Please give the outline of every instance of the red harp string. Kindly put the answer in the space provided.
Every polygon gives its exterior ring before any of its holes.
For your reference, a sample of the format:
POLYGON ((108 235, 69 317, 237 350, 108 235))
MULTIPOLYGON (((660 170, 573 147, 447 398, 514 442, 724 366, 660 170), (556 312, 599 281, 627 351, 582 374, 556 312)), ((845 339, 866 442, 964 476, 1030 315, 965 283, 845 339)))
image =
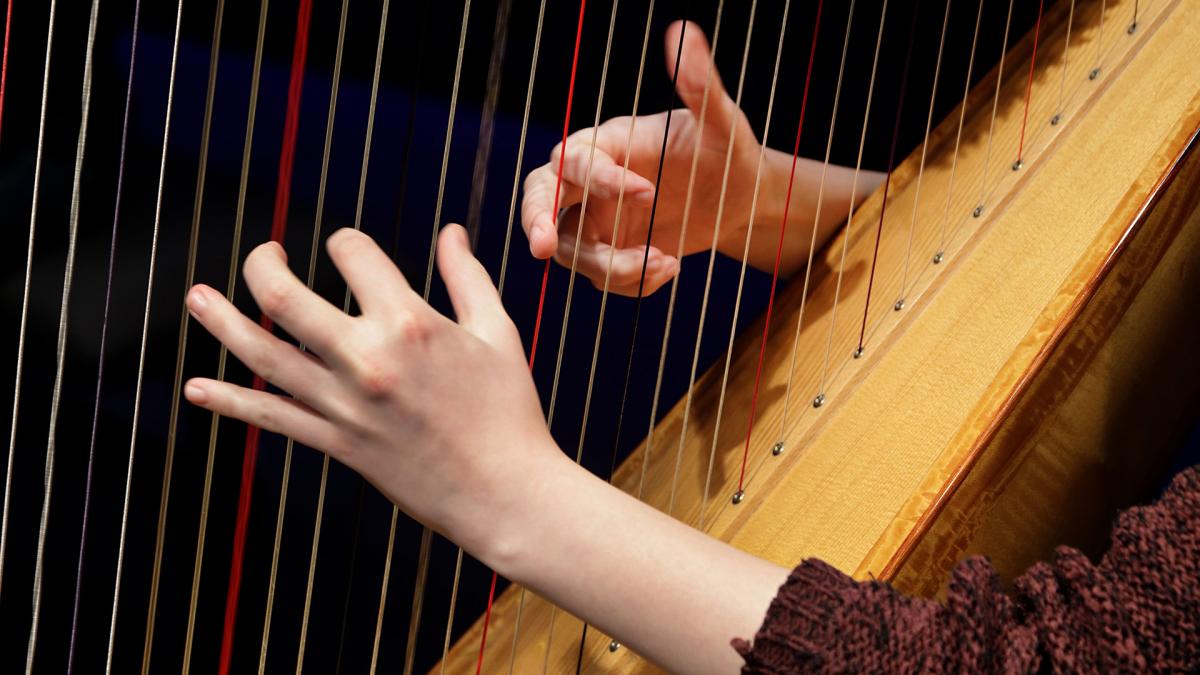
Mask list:
POLYGON ((766 347, 781 263, 781 255, 787 229, 787 221, 794 184, 799 148, 803 130, 819 34, 820 23, 823 9, 823 0, 819 0, 814 21, 813 32, 793 153, 779 236, 767 309, 756 370, 755 381, 751 400, 748 425, 738 484, 738 492, 743 491, 748 456, 754 425, 766 347))
MULTIPOLYGON (((565 148, 569 132, 570 122, 587 0, 580 1, 564 119, 561 146, 563 150, 560 154, 552 210, 552 225, 556 227, 558 222, 558 205, 561 192, 562 177, 565 160, 565 148)), ((530 348, 529 367, 532 372, 534 366, 543 314, 552 258, 546 258, 543 268, 533 335, 530 348)), ((483 663, 489 624, 495 597, 498 574, 493 570, 487 601, 476 669, 476 675, 481 672, 483 663)))
MULTIPOLYGON (((312 0, 299 0, 285 120, 270 240, 282 244, 286 233, 287 214, 294 157, 312 6, 312 0)), ((230 573, 226 599, 219 666, 220 675, 227 675, 230 668, 241 580, 260 431, 258 427, 249 425, 246 433, 230 573)), ((266 381, 256 374, 253 381, 253 390, 265 390, 266 381)), ((260 314, 260 325, 269 332, 274 324, 265 314, 260 314)))

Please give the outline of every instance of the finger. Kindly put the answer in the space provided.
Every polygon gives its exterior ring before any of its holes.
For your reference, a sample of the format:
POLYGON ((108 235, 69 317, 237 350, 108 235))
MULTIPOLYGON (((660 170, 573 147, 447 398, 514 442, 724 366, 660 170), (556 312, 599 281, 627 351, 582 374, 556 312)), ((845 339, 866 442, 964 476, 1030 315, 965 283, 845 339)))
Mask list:
POLYGON ((341 228, 326 240, 326 247, 332 261, 347 283, 356 300, 365 314, 394 314, 403 310, 417 298, 403 275, 391 260, 368 235, 350 228, 341 228))
MULTIPOLYGON (((554 194, 556 189, 557 175, 556 170, 549 165, 543 165, 530 173, 526 178, 522 206, 522 226, 529 242, 531 255, 539 259, 546 259, 553 255, 558 245, 556 215, 559 207, 555 202, 554 194)), ((560 202, 564 201, 560 195, 560 202)))
POLYGON ((188 311, 215 337, 249 368, 264 379, 302 399, 315 403, 322 393, 328 391, 333 382, 332 374, 323 364, 291 345, 279 339, 240 312, 221 295, 209 287, 197 285, 187 294, 188 311))
POLYGON ((618 153, 622 154, 626 143, 629 124, 628 118, 608 121, 598 129, 586 129, 575 133, 568 139, 565 159, 560 157, 561 147, 557 146, 552 150, 550 166, 558 166, 561 158, 564 180, 574 185, 587 188, 590 198, 616 200, 623 192, 625 201, 630 204, 649 206, 653 200, 654 186, 651 181, 618 163, 615 158, 618 153))
POLYGON ((669 26, 665 33, 666 66, 669 74, 674 75, 677 61, 679 65, 676 91, 686 107, 699 119, 706 98, 708 103, 704 111, 706 127, 728 131, 736 119, 738 112, 735 102, 730 98, 723 85, 718 71, 711 57, 711 49, 702 29, 695 23, 687 22, 687 29, 683 30, 684 22, 676 21, 669 26), (678 51, 681 35, 683 40, 682 51, 678 51), (707 82, 707 98, 705 92, 707 82))
POLYGON ((576 271, 588 278, 596 288, 603 289, 607 277, 609 292, 632 297, 636 296, 640 284, 644 295, 650 294, 666 283, 678 273, 679 265, 678 260, 651 246, 648 255, 644 246, 615 249, 605 242, 585 240, 576 247, 576 241, 573 235, 564 234, 558 259, 561 264, 569 265, 575 257, 576 271), (645 278, 643 283, 642 277, 643 261, 645 261, 645 278))
POLYGON ((440 232, 437 249, 437 260, 439 271, 445 283, 459 324, 478 337, 495 346, 513 350, 518 354, 522 354, 520 339, 485 268, 471 253, 467 231, 460 225, 450 224, 440 232))
POLYGON ((184 395, 191 403, 225 416, 238 419, 265 430, 287 436, 307 446, 335 454, 341 449, 337 442, 338 434, 333 424, 307 405, 295 399, 209 379, 193 378, 185 384, 184 395))
MULTIPOLYGON (((338 338, 340 328, 349 320, 344 314, 299 281, 287 266, 284 251, 277 243, 271 242, 257 247, 248 255, 243 267, 243 275, 254 299, 263 312, 290 333, 322 356, 329 356, 338 338)), ((214 293, 204 293, 206 297, 219 295, 214 293)))

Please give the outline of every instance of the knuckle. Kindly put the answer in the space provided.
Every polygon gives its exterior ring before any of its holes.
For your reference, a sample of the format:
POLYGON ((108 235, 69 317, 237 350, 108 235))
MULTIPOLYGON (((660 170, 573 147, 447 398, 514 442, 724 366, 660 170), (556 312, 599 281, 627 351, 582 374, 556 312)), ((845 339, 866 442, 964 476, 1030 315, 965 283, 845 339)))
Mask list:
POLYGON ((266 282, 260 293, 259 303, 262 309, 269 315, 279 315, 287 312, 294 300, 294 290, 285 280, 277 279, 266 282))

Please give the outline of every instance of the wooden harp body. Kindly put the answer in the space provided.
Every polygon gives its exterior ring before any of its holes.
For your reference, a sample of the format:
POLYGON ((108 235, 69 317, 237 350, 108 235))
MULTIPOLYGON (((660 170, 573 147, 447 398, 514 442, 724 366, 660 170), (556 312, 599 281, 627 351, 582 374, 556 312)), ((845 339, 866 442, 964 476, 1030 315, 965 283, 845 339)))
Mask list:
MULTIPOLYGON (((1200 126, 1200 1, 1143 2, 1135 29, 1129 28, 1134 2, 1101 3, 1075 4, 1069 60, 1062 62, 1070 3, 1055 3, 1044 18, 1031 81, 1032 33, 1009 52, 1000 83, 994 69, 950 116, 894 171, 879 243, 879 259, 861 357, 854 358, 884 194, 873 194, 815 260, 806 298, 801 277, 781 291, 767 344, 761 396, 749 453, 744 500, 734 503, 763 318, 736 340, 709 492, 704 492, 722 378, 720 362, 694 384, 691 425, 678 448, 684 401, 668 413, 613 478, 619 487, 636 494, 645 472, 644 500, 666 511, 677 457, 682 459, 673 515, 747 551, 786 566, 816 556, 859 578, 880 578, 910 592, 933 596, 961 557, 982 552, 1009 578, 1064 543, 1102 551, 1113 509, 1150 497, 1168 451, 1195 417, 1200 374, 1200 322, 1195 311, 1200 286, 1200 153, 1194 151, 1200 126), (1027 85, 1031 92, 1022 165, 1013 169, 1027 85), (799 330, 786 424, 780 429, 794 337, 799 330), (911 232, 912 262, 905 279, 901 265, 911 232), (833 345, 827 374, 823 360, 827 340, 833 345), (834 309, 844 247, 845 273, 834 309), (1065 104, 1057 110, 1060 82, 1065 82, 1065 104), (994 95, 998 103, 989 150, 994 95), (961 111, 961 146, 955 156, 961 111)), ((580 622, 514 586, 499 597, 491 616, 483 669, 491 672, 574 672, 580 651, 580 622)), ((582 667, 593 672, 649 672, 654 667, 594 629, 582 647, 582 667)), ((470 672, 479 654, 482 619, 449 651, 445 672, 470 672)))

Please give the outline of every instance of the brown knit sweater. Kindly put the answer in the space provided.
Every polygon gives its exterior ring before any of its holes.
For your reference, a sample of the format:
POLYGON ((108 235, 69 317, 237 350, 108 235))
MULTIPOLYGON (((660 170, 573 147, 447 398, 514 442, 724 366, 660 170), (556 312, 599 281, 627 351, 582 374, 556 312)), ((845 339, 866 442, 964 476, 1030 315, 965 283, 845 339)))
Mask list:
POLYGON ((907 597, 882 582, 856 582, 821 561, 807 560, 796 568, 781 588, 752 644, 736 639, 733 646, 745 657, 744 673, 855 672, 1137 672, 1200 673, 1200 466, 1179 474, 1157 504, 1134 508, 1117 517, 1109 550, 1096 565, 1075 549, 1059 548, 1053 563, 1038 563, 1016 580, 1010 593, 1005 593, 993 568, 985 558, 973 557, 959 563, 951 579, 945 603, 907 597))

